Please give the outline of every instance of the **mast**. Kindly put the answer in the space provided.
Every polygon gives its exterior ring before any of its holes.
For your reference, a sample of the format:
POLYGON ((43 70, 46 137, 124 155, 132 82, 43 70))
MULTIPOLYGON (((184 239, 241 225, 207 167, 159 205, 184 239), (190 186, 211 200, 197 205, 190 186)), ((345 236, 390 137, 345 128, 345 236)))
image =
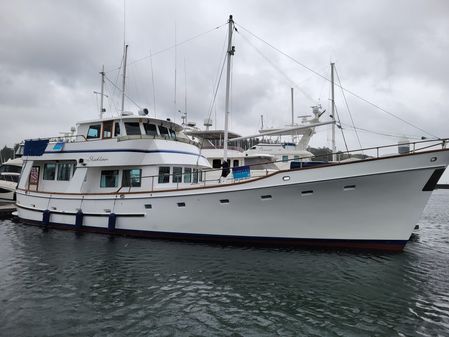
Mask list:
POLYGON ((124 67, 123 71, 122 88, 122 96, 121 109, 121 113, 123 116, 124 108, 125 92, 126 76, 127 58, 127 53, 128 45, 125 45, 124 58, 124 67))
POLYGON ((100 72, 101 76, 101 85, 100 102, 100 119, 102 119, 103 113, 105 111, 104 108, 104 84, 105 82, 104 77, 105 79, 104 64, 102 67, 102 71, 100 72))
POLYGON ((227 61, 226 91, 225 112, 225 119, 224 142, 224 159, 223 157, 224 162, 227 162, 228 140, 229 106, 230 84, 231 56, 233 56, 236 48, 232 44, 232 35, 234 27, 234 23, 232 14, 231 16, 230 14, 228 23, 229 27, 228 38, 227 61))
MULTIPOLYGON (((294 124, 294 88, 291 88, 291 125, 293 128, 294 124)), ((292 143, 295 143, 295 137, 293 133, 292 132, 291 139, 292 143)))
POLYGON ((333 123, 332 126, 332 161, 336 161, 336 152, 335 133, 335 125, 336 121, 335 116, 335 107, 334 86, 334 67, 335 63, 332 62, 330 63, 331 67, 331 111, 333 123))

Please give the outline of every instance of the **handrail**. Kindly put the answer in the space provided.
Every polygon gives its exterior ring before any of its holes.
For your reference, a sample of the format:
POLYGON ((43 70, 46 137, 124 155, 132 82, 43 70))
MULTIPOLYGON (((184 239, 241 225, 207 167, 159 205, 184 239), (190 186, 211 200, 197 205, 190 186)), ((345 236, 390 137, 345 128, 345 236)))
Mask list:
MULTIPOLYGON (((294 161, 302 161, 305 159, 313 159, 330 157, 334 154, 339 155, 347 154, 351 159, 350 155, 359 152, 366 152, 372 150, 376 150, 376 157, 365 156, 367 157, 359 161, 370 159, 383 157, 380 154, 380 150, 401 146, 413 145, 408 152, 399 154, 400 155, 411 154, 440 145, 443 150, 449 142, 449 138, 443 138, 445 139, 431 140, 425 140, 413 142, 388 145, 352 150, 341 152, 330 153, 319 156, 304 156, 294 159, 271 161, 262 162, 254 164, 244 165, 249 167, 272 163, 284 163, 294 161), (429 142, 436 143, 420 148, 416 148, 416 144, 431 143, 429 142)), ((212 168, 202 169, 198 168, 196 173, 198 176, 197 182, 193 182, 195 173, 192 169, 191 176, 191 185, 195 185, 206 184, 206 182, 210 182, 217 181, 217 183, 222 182, 221 178, 217 179, 205 179, 208 172, 213 172, 222 171, 222 168, 212 168)), ((141 176, 141 180, 151 178, 152 180, 151 191, 155 190, 154 178, 158 179, 160 175, 141 176)), ((259 177, 262 175, 258 175, 245 178, 227 180, 227 182, 232 182, 259 177)), ((265 171, 265 176, 274 173, 267 169, 258 171, 265 171)), ((170 173, 163 176, 173 177, 176 174, 170 173)), ((173 182, 169 184, 176 184, 176 189, 179 189, 179 182, 173 183, 173 182)), ((397 153, 384 156, 385 158, 389 156, 398 155, 397 153)), ((338 159, 335 163, 341 163, 342 159, 338 159)), ((185 176, 184 172, 181 176, 185 176)), ((181 188, 185 188, 184 184, 181 188)))

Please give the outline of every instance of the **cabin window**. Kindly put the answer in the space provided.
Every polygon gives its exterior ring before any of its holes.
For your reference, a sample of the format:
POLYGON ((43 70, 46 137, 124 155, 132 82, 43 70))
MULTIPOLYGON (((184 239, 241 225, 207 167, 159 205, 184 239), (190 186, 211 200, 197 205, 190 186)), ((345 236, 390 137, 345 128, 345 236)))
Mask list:
POLYGON ((238 167, 239 165, 239 160, 233 160, 233 167, 238 167))
POLYGON ((193 183, 198 183, 198 169, 193 169, 193 183))
POLYGON ((120 126, 119 122, 115 122, 114 125, 114 137, 120 136, 120 126))
POLYGON ((153 136, 158 136, 157 127, 156 125, 147 123, 143 123, 146 135, 153 136))
POLYGON ((98 138, 100 137, 101 127, 101 125, 99 124, 97 125, 90 125, 88 131, 87 135, 87 139, 91 139, 98 138))
POLYGON ((72 167, 75 165, 72 163, 58 163, 57 166, 57 180, 62 181, 69 181, 71 176, 72 171, 72 167))
POLYGON ((182 181, 182 167, 173 167, 173 183, 181 183, 182 181))
POLYGON ((141 135, 140 124, 137 122, 125 122, 125 126, 126 132, 128 136, 133 135, 141 135))
POLYGON ((215 168, 221 168, 221 160, 219 159, 214 159, 212 163, 212 167, 215 168))
POLYGON ((54 163, 46 163, 45 165, 44 163, 43 180, 55 180, 56 172, 56 164, 54 163))
POLYGON ((288 160, 288 156, 287 155, 283 155, 282 157, 282 161, 285 162, 289 161, 288 160))
POLYGON ((184 171, 184 183, 191 183, 192 177, 192 169, 190 168, 185 168, 184 171))
POLYGON ((168 129, 170 136, 172 139, 176 139, 176 134, 174 130, 170 129, 168 129))
POLYGON ((169 137, 169 132, 167 128, 163 126, 159 126, 159 129, 161 137, 169 137))
POLYGON ((163 183, 169 183, 170 179, 170 167, 159 167, 158 183, 160 184, 163 183))
POLYGON ((125 187, 141 187, 141 169, 125 169, 123 170, 122 179, 122 186, 125 187))
POLYGON ((118 185, 118 181, 119 171, 117 170, 102 170, 101 173, 100 187, 102 188, 106 188, 117 187, 118 185))
POLYGON ((103 122, 103 134, 102 138, 112 138, 113 121, 109 121, 107 122, 103 122))

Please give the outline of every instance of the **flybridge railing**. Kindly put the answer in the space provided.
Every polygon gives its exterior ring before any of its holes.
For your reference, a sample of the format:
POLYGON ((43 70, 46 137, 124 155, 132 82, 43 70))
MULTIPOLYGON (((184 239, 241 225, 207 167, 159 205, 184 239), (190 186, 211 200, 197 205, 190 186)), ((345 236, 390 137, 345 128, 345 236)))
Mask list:
MULTIPOLYGON (((322 155, 306 156, 293 159, 261 162, 245 166, 249 168, 266 164, 292 162, 300 162, 304 163, 323 159, 318 165, 334 165, 349 161, 359 161, 405 155, 426 151, 433 150, 445 149, 449 143, 449 138, 444 139, 415 141, 417 142, 402 143, 359 149, 333 153, 327 153, 322 155), (336 161, 328 160, 334 153, 337 157, 336 161), (398 150, 394 153, 392 149, 398 150)), ((175 173, 146 176, 141 176, 141 182, 150 180, 150 191, 159 190, 184 189, 192 187, 200 187, 213 184, 232 183, 236 182, 268 175, 280 171, 273 169, 259 169, 252 171, 250 176, 243 178, 235 178, 233 175, 233 168, 229 168, 229 173, 228 177, 222 177, 216 173, 224 171, 221 167, 216 169, 192 169, 191 173, 175 173), (159 183, 159 177, 168 178, 169 183, 159 183), (190 182, 184 182, 186 176, 190 176, 190 182), (173 181, 175 176, 177 181, 173 181), (210 176, 214 176, 212 180, 210 176)), ((138 190, 142 191, 141 187, 122 187, 118 189, 117 193, 129 192, 138 190)), ((296 170, 308 167, 308 164, 291 169, 296 170)))

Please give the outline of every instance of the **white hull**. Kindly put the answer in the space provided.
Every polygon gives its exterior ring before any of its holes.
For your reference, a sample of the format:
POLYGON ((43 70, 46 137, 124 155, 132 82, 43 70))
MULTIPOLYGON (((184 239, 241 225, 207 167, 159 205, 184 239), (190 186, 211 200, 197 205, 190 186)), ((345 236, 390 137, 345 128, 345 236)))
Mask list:
POLYGON ((17 190, 18 217, 25 221, 40 224, 43 220, 43 210, 49 210, 51 214, 47 225, 66 225, 75 228, 76 218, 75 213, 81 208, 83 213, 82 228, 92 230, 107 230, 110 213, 116 214, 113 232, 123 232, 154 236, 206 238, 229 240, 235 239, 247 241, 262 240, 292 243, 296 240, 300 243, 310 240, 328 240, 332 244, 343 246, 365 246, 375 248, 385 248, 390 244, 393 249, 400 249, 409 238, 432 192, 423 190, 436 170, 445 168, 449 161, 449 150, 431 152, 291 171, 281 171, 265 177, 241 183, 176 190, 115 194, 53 194, 17 190), (184 203, 186 207, 179 207, 178 203, 184 203))

